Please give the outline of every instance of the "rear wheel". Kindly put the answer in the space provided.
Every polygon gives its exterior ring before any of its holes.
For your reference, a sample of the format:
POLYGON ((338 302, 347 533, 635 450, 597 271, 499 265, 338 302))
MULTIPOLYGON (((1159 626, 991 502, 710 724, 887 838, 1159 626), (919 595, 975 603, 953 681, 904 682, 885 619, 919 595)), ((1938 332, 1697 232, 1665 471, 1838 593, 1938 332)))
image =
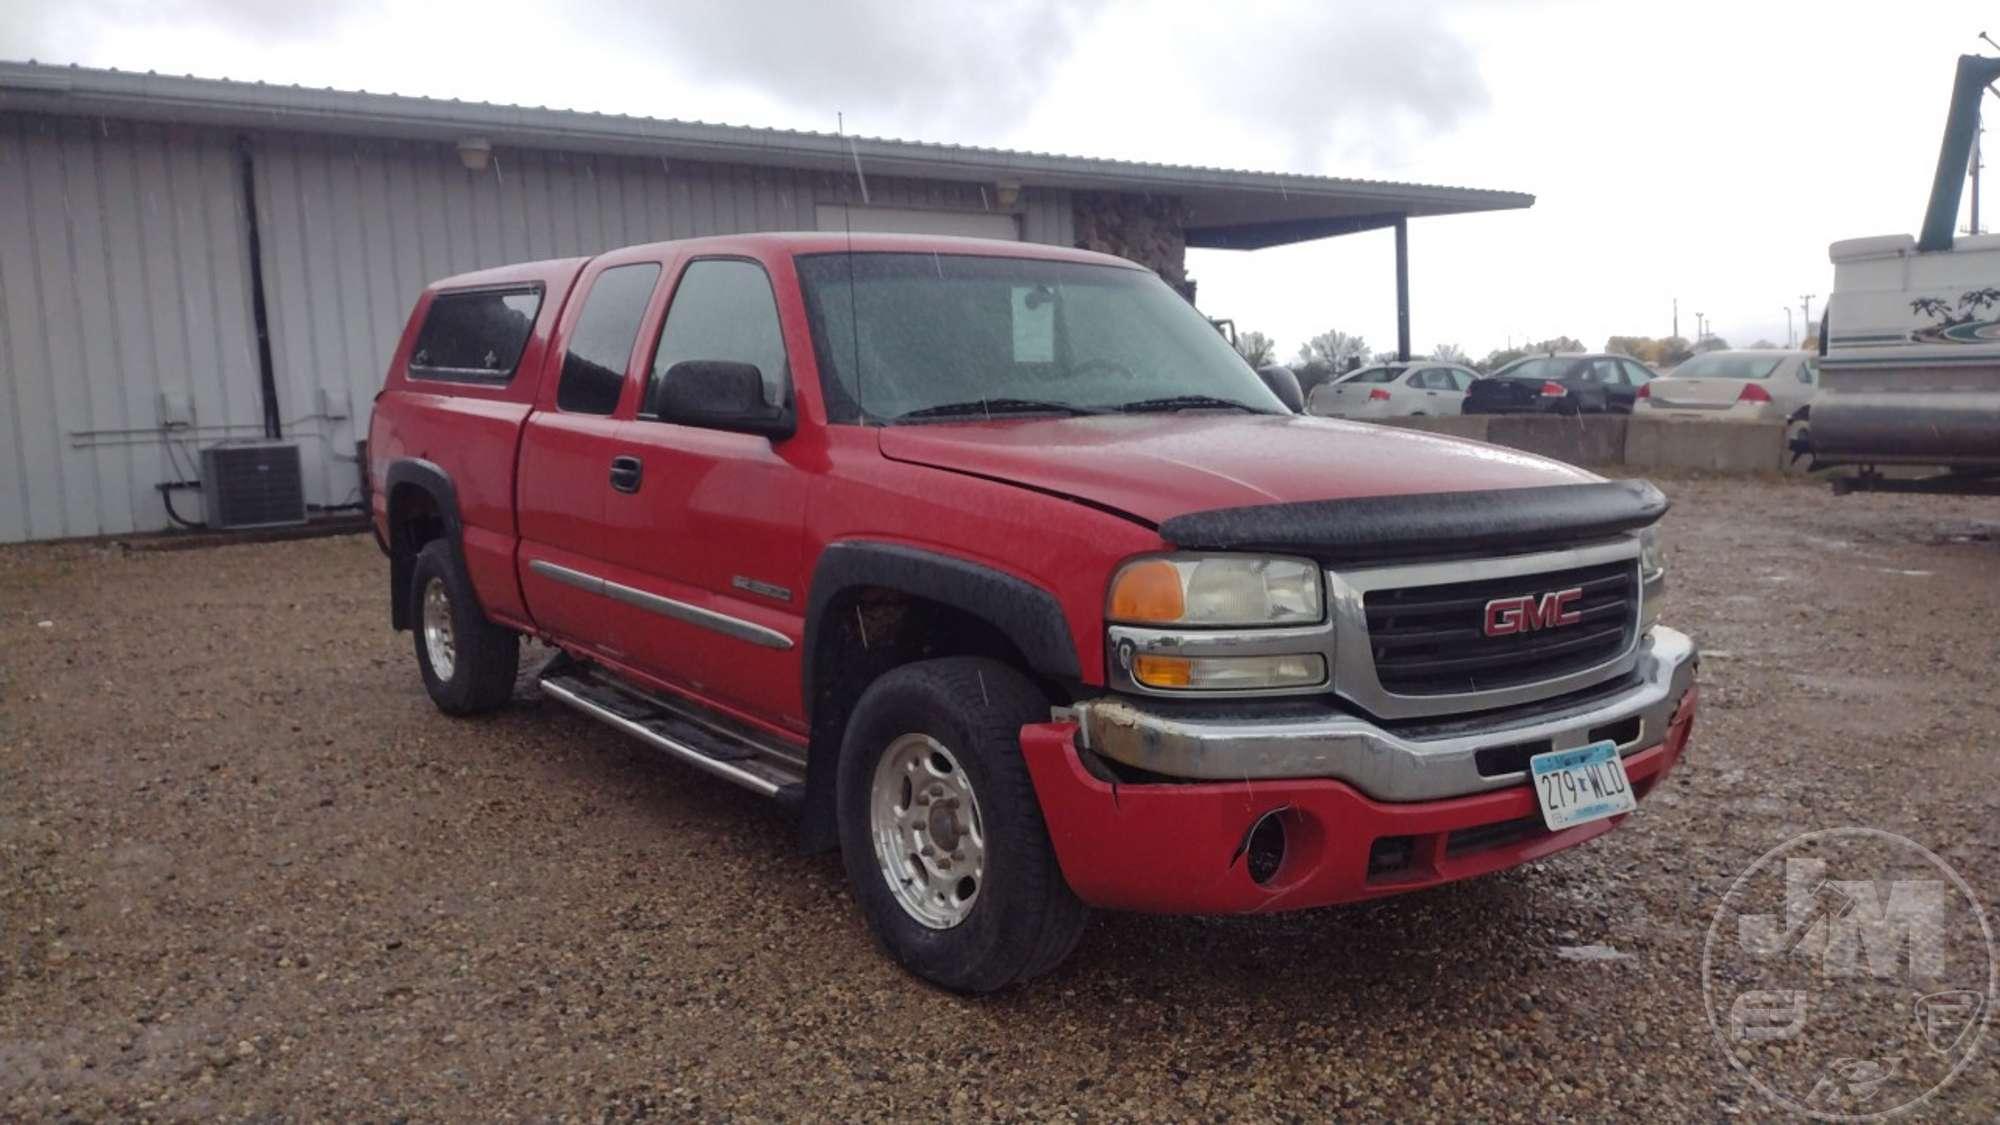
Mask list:
POLYGON ((413 572, 412 603, 416 610, 413 630, 417 659, 427 692, 439 709, 448 714, 464 715, 493 710, 505 704, 511 697, 519 659, 519 635, 486 619, 451 543, 435 538, 420 550, 413 572))
POLYGON ((1019 746, 1020 727, 1047 719, 1049 702, 1023 675, 998 661, 965 657, 920 662, 890 671, 871 684, 858 703, 846 733, 838 765, 837 808, 843 861, 871 930, 894 958, 918 976, 956 992, 988 992, 1045 972, 1067 957, 1081 936, 1088 914, 1061 875, 1019 746))

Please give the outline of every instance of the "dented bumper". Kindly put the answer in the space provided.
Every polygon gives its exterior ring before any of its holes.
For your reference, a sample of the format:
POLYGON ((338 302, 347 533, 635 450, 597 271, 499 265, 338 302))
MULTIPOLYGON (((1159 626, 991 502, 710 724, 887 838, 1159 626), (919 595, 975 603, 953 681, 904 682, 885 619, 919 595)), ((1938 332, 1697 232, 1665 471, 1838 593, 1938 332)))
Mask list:
MULTIPOLYGON (((1533 791, 1524 783, 1474 795, 1415 802, 1386 802, 1369 797, 1347 782, 1324 778, 1255 781, 1122 784, 1101 780, 1086 768, 1077 744, 1077 724, 1062 722, 1024 727, 1021 745, 1063 873, 1081 899, 1097 907, 1168 913, 1248 913, 1305 908, 1385 896, 1517 866, 1600 836, 1624 821, 1622 815, 1554 833, 1543 827, 1533 791), (1271 817, 1281 828, 1275 869, 1258 873, 1250 862, 1252 832, 1271 817)), ((1691 735, 1697 693, 1692 687, 1679 697, 1659 740, 1623 757, 1636 796, 1643 800, 1679 761, 1691 735)))
POLYGON ((1610 738, 1626 757, 1662 741, 1682 699, 1692 690, 1697 661, 1694 642, 1676 630, 1656 626, 1642 639, 1634 674, 1622 687, 1575 704, 1532 710, 1444 733, 1395 731, 1359 716, 1331 711, 1300 717, 1193 717, 1152 706, 1149 701, 1116 696, 1083 702, 1074 708, 1085 748, 1118 762, 1167 777, 1189 780, 1333 779, 1348 782, 1366 796, 1389 802, 1423 801, 1506 789, 1524 782, 1527 756, 1542 750, 1568 749, 1610 738))

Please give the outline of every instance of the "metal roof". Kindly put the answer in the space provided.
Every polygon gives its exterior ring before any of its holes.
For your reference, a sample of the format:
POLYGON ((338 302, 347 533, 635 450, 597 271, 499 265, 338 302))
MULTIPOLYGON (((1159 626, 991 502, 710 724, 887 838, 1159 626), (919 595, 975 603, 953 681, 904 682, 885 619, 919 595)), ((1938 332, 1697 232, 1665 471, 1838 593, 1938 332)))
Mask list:
POLYGON ((1421 184, 1127 161, 980 147, 477 102, 0 60, 0 110, 107 116, 197 124, 454 142, 474 136, 495 144, 541 149, 650 155, 675 159, 846 171, 857 161, 870 174, 1177 196, 1186 204, 1189 245, 1250 248, 1390 225, 1396 218, 1524 208, 1535 202, 1530 194, 1421 184))

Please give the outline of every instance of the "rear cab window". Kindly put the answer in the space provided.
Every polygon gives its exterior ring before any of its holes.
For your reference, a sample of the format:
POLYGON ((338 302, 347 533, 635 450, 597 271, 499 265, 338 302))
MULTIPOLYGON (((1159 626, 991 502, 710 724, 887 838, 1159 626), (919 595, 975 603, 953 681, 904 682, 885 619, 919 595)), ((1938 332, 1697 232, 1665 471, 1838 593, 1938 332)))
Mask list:
POLYGON ((407 365, 410 378, 498 384, 511 382, 544 298, 541 285, 516 285, 440 292, 430 302, 407 365))

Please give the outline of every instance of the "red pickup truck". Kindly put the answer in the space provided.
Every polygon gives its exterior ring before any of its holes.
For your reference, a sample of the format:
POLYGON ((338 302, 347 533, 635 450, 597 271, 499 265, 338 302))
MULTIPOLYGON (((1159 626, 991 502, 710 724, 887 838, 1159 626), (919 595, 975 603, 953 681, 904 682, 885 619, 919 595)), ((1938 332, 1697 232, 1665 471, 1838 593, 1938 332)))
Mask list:
POLYGON ((636 246, 593 257, 517 265, 438 281, 419 297, 376 402, 368 449, 394 627, 412 630, 425 689, 451 715, 501 708, 513 696, 523 635, 560 652, 535 678, 540 691, 692 765, 795 809, 806 849, 840 848, 862 911, 888 952, 918 975, 956 991, 988 991, 1051 969, 1078 941, 1089 907, 1168 912, 1261 912, 1361 900, 1511 867, 1606 833, 1677 763, 1692 729, 1696 651, 1686 636, 1657 624, 1664 584, 1657 489, 1478 444, 1293 414, 1196 311, 1150 272, 1114 257, 1037 245, 869 235, 763 234, 636 246))

